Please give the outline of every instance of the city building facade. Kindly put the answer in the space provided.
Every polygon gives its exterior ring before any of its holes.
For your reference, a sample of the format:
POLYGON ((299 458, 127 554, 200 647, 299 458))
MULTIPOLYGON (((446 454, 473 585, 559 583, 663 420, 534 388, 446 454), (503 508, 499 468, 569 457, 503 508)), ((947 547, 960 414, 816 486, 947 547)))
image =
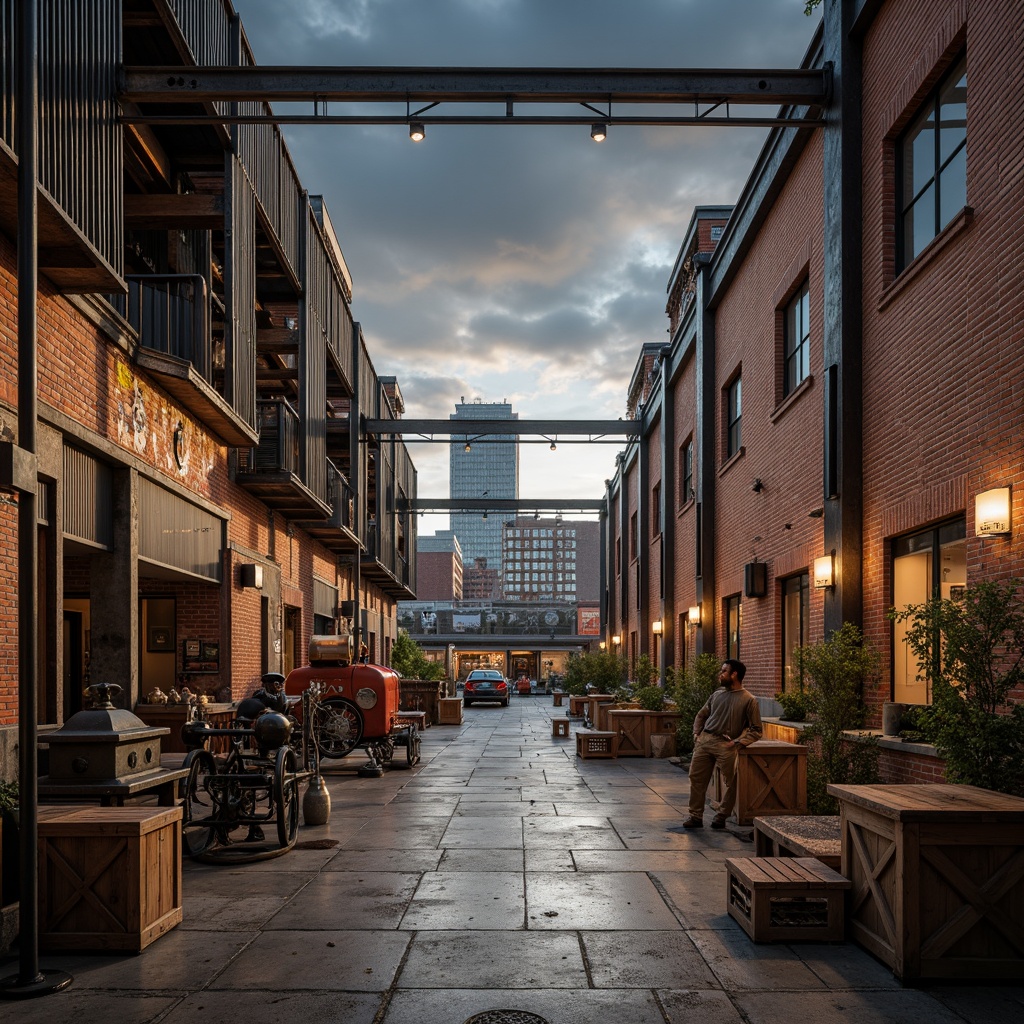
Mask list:
MULTIPOLYGON (((465 434, 452 434, 450 449, 450 478, 449 487, 451 499, 519 499, 519 445, 515 435, 487 435, 474 432, 468 421, 465 434)), ((451 528, 459 539, 467 571, 480 558, 486 559, 490 571, 498 571, 501 565, 503 519, 499 514, 482 512, 452 512, 450 519, 451 528)), ((480 398, 468 403, 463 399, 450 416, 450 420, 517 420, 518 415, 507 402, 483 402, 480 398)))
MULTIPOLYGON (((973 583, 1024 576, 1023 407, 1018 398, 1024 371, 1024 292, 1018 253, 1023 241, 1020 155, 1024 113, 996 101, 1024 60, 1019 5, 1011 2, 887 0, 831 5, 807 52, 805 67, 831 66, 839 83, 821 127, 774 129, 724 226, 722 208, 698 209, 669 284, 671 343, 638 361, 639 394, 629 394, 643 425, 640 441, 621 453, 608 486, 604 541, 606 639, 619 634, 629 657, 656 653, 663 665, 686 665, 701 651, 740 658, 749 665, 745 685, 763 698, 800 685, 793 649, 853 621, 881 657, 881 673, 864 696, 876 727, 885 702, 928 703, 931 698, 889 609, 959 594, 973 583)), ((883 765, 892 781, 941 778, 941 761, 896 750, 898 742, 883 749, 883 765)))
POLYGON ((600 588, 600 523, 581 520, 546 519, 532 517, 519 517, 503 524, 502 586, 504 599, 511 601, 597 601, 600 588))
MULTIPOLYGON (((299 181, 278 128, 267 124, 174 126, 130 124, 119 118, 118 71, 124 65, 254 65, 241 23, 230 2, 152 0, 152 17, 113 0, 80 5, 48 5, 39 38, 38 288, 19 288, 15 246, 31 226, 17 215, 18 147, 9 85, 21 82, 14 50, 16 0, 0 0, 3 96, 0 118, 0 424, 1 463, 21 469, 5 475, 0 503, 0 620, 6 640, 0 652, 0 775, 13 775, 20 677, 18 585, 32 564, 20 562, 18 503, 33 493, 38 521, 38 569, 33 602, 37 626, 39 723, 56 727, 81 708, 85 684, 117 683, 124 707, 183 685, 222 701, 250 694, 264 673, 303 664, 312 633, 357 632, 373 660, 386 662, 396 630, 396 601, 415 594, 415 520, 396 510, 396 500, 416 497, 415 469, 403 443, 360 435, 360 417, 397 419, 403 406, 397 380, 377 376, 362 329, 351 317, 351 279, 327 207, 299 181), (26 430, 19 426, 20 385, 27 385, 17 322, 31 322, 36 308, 38 415, 26 430)), ((185 103, 184 115, 214 113, 214 106, 185 103)))
POLYGON ((464 570, 460 544, 453 531, 436 531, 432 536, 419 536, 417 540, 416 562, 417 600, 430 601, 461 600, 463 593, 463 576, 464 570))

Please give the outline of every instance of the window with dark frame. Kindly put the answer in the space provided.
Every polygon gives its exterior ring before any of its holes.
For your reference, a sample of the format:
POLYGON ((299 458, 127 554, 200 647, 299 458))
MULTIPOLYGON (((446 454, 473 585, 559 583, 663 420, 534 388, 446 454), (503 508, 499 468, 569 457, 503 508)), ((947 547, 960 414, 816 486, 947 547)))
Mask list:
POLYGON ((783 322, 784 372, 784 397, 790 395, 809 375, 809 358, 810 340, 809 317, 809 283, 805 281, 786 307, 783 322))
POLYGON ((803 572, 782 581, 782 692, 789 692, 803 690, 803 680, 795 653, 797 647, 805 645, 808 641, 809 607, 809 573, 803 572))
POLYGON ((629 545, 629 556, 631 561, 637 558, 638 552, 638 533, 637 512, 631 514, 630 522, 629 545))
POLYGON ((680 449, 680 472, 681 488, 679 505, 684 505, 694 497, 694 444, 692 438, 684 443, 680 449))
POLYGON ((897 143, 897 273, 906 268, 967 203, 967 155, 966 151, 967 85, 966 57, 962 57, 930 94, 897 143))
POLYGON ((740 595, 737 594, 727 598, 725 602, 727 634, 726 641, 727 652, 725 657, 729 658, 740 659, 741 623, 742 616, 740 595))
POLYGON ((740 450, 742 438, 741 431, 742 407, 742 397, 741 374, 737 376, 727 387, 727 418, 726 422, 727 434, 727 458, 730 458, 740 450))
POLYGON ((662 531, 661 520, 661 485, 660 482, 653 487, 652 494, 652 537, 656 537, 660 535, 662 531))

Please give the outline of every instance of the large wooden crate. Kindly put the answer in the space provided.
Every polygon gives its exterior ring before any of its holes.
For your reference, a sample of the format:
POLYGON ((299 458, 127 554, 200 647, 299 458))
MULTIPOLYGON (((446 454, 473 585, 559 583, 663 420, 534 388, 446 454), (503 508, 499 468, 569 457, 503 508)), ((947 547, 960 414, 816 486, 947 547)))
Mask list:
POLYGON ((854 883, 848 920, 851 937, 892 968, 894 974, 905 981, 924 979, 1021 979, 1024 975, 1024 803, 1022 799, 969 786, 938 784, 859 786, 829 785, 829 791, 840 803, 842 873, 854 883))
POLYGON ((598 758, 616 758, 618 753, 618 735, 612 732, 589 730, 580 730, 576 733, 577 747, 577 754, 581 759, 598 758))
POLYGON ((460 725, 463 721, 463 702, 462 698, 442 698, 438 701, 439 717, 438 725, 460 725))
POLYGON ((844 897, 851 884, 849 880, 814 858, 757 858, 727 858, 727 910, 755 942, 790 942, 797 941, 836 942, 844 939, 844 897))
POLYGON ((569 708, 568 713, 569 717, 582 717, 585 713, 587 705, 587 697, 578 695, 571 695, 569 698, 569 708))
MULTIPOLYGON (((739 748, 737 764, 737 792, 735 814, 737 822, 742 825, 751 825, 755 816, 775 814, 807 814, 806 769, 807 749, 805 745, 763 740, 739 748)), ((714 801, 719 803, 724 796, 724 782, 716 767, 713 782, 714 801)))
POLYGON ((38 833, 40 948, 50 951, 139 952, 182 921, 181 874, 181 808, 131 806, 106 808, 93 805, 40 807, 38 833))

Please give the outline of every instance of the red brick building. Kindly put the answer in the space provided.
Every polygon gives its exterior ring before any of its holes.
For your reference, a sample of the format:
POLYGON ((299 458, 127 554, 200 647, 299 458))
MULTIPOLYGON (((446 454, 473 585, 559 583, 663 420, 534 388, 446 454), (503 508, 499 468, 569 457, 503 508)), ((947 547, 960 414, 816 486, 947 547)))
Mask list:
POLYGON ((453 531, 438 531, 432 536, 418 537, 416 557, 417 577, 417 601, 442 601, 461 600, 463 596, 463 565, 460 545, 453 531))
MULTIPOLYGON (((1001 100, 1024 64, 1020 6, 1010 0, 887 0, 826 5, 824 21, 808 47, 806 68, 833 66, 834 93, 818 127, 774 129, 733 209, 698 208, 669 283, 670 345, 642 351, 627 402, 643 422, 642 440, 621 454, 610 485, 605 536, 606 638, 618 633, 630 657, 655 651, 654 620, 662 620, 664 661, 681 666, 701 651, 738 656, 748 664, 747 685, 764 698, 795 684, 792 647, 819 639, 845 621, 857 622, 883 658, 878 690, 866 696, 878 725, 883 701, 922 703, 929 699, 886 609, 941 596, 978 581, 1024 574, 1021 438, 1024 434, 1024 298, 1019 253, 1024 243, 1022 189, 1024 111, 1001 100), (976 499, 992 489, 1012 498, 1005 523, 990 537, 976 515, 976 499), (832 575, 816 579, 815 560, 824 556, 832 575)), ((886 751, 890 776, 917 779, 937 773, 933 758, 917 766, 886 751)))

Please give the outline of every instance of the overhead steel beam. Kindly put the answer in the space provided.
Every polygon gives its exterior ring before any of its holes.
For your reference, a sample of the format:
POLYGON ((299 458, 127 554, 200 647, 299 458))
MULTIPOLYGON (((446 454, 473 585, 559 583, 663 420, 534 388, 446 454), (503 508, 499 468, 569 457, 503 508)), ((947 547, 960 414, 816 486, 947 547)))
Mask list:
POLYGON ((571 511, 580 512, 600 512, 604 507, 604 499, 506 499, 481 497, 477 498, 458 498, 452 499, 398 498, 396 511, 441 513, 454 511, 481 512, 510 512, 535 513, 548 512, 555 513, 571 511))
POLYGON ((821 69, 748 69, 540 68, 420 67, 324 67, 298 68, 286 66, 229 67, 225 66, 165 67, 127 67, 122 70, 120 100, 132 103, 199 103, 259 101, 459 103, 731 103, 735 104, 821 106, 828 96, 829 73, 821 69))
POLYGON ((619 438, 639 435, 640 425, 638 420, 569 420, 447 419, 367 419, 362 422, 366 433, 387 436, 432 435, 437 434, 459 438, 498 435, 584 436, 595 437, 611 435, 619 438))

